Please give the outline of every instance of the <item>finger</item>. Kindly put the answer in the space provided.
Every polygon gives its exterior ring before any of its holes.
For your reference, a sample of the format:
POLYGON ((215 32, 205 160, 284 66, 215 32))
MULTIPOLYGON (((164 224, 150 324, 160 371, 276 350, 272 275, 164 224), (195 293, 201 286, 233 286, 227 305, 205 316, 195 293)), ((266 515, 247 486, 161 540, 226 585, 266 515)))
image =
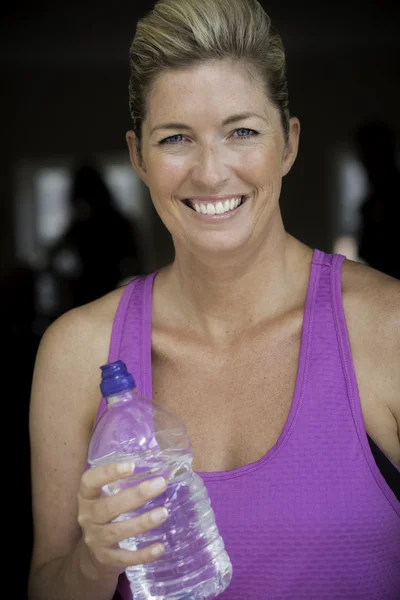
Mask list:
POLYGON ((113 561, 116 566, 121 569, 125 569, 129 567, 151 562, 158 558, 162 554, 165 552, 165 546, 159 542, 148 546, 142 549, 134 551, 121 549, 113 549, 109 551, 108 561, 113 561))
POLYGON ((122 490, 117 495, 101 498, 92 507, 92 515, 93 521, 97 524, 106 524, 115 519, 122 514, 138 509, 151 499, 161 494, 167 487, 167 483, 165 479, 161 477, 157 477, 139 484, 133 487, 122 490))
POLYGON ((97 498, 101 493, 102 487, 117 480, 127 477, 133 473, 134 469, 134 463, 130 462, 122 462, 120 463, 111 463, 107 465, 102 465, 97 467, 93 467, 87 470, 82 476, 80 484, 79 493, 83 498, 90 499, 97 498))
MULTIPOLYGON (((153 529, 165 522, 168 516, 168 510, 164 507, 159 507, 137 517, 120 521, 115 521, 103 526, 97 526, 97 533, 95 529, 92 534, 96 538, 96 542, 108 547, 112 547, 127 539, 136 537, 153 529)), ((89 546, 91 540, 86 540, 89 546)))

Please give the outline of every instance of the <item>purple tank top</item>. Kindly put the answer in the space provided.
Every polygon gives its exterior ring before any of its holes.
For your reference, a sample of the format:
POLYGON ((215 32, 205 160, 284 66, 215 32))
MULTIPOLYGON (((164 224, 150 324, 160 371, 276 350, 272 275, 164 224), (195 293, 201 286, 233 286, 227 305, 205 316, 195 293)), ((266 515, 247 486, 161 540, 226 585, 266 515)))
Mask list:
MULTIPOLYGON (((220 596, 221 600, 400 600, 400 504, 380 473, 370 449, 364 424, 341 298, 341 268, 345 257, 314 250, 304 314, 297 380, 288 418, 276 444, 258 461, 226 472, 199 472, 208 490, 218 526, 233 564, 233 576, 229 588, 220 596)), ((123 359, 134 374, 140 394, 152 397, 151 358, 151 322, 152 288, 156 272, 130 282, 125 289, 116 313, 110 348, 110 360, 123 359)), ((133 600, 124 574, 120 579, 118 590, 121 600, 133 600)), ((103 398, 98 410, 98 416, 105 406, 103 398)))

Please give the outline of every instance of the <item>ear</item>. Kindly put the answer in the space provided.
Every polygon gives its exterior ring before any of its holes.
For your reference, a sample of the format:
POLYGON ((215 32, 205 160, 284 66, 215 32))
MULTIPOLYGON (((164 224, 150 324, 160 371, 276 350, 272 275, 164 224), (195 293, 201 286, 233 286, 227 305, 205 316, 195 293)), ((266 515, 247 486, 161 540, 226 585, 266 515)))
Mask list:
POLYGON ((292 117, 289 122, 289 135, 288 140, 285 146, 282 163, 282 176, 285 176, 289 172, 295 161, 297 156, 299 144, 300 130, 300 123, 298 118, 292 117))
POLYGON ((126 140, 128 147, 129 151, 130 161, 135 172, 142 181, 148 186, 147 179, 147 174, 143 160, 138 148, 137 137, 135 133, 130 129, 126 134, 126 140))

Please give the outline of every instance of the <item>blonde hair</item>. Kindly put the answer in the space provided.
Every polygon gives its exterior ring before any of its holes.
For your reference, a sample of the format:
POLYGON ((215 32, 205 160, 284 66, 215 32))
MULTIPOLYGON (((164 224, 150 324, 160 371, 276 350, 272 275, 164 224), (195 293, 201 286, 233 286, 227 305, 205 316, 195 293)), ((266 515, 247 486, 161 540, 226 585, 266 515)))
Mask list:
POLYGON ((158 0, 151 11, 138 21, 134 38, 129 53, 130 70, 129 93, 129 107, 139 151, 141 144, 141 127, 146 114, 147 100, 157 77, 166 71, 196 65, 210 60, 225 59, 242 60, 248 65, 250 75, 262 78, 268 97, 279 111, 285 136, 287 140, 289 128, 288 94, 285 69, 285 52, 281 38, 271 25, 271 20, 257 0, 158 0))

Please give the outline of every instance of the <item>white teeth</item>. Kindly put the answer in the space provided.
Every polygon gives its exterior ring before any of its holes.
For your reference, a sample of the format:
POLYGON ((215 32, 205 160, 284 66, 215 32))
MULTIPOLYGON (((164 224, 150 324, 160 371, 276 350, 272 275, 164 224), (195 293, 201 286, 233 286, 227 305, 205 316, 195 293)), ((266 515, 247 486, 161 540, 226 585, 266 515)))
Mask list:
POLYGON ((236 198, 234 199, 229 199, 222 202, 217 202, 216 204, 208 203, 207 204, 201 203, 202 204, 195 203, 192 205, 197 213, 212 215, 219 214, 223 214, 226 212, 233 210, 238 207, 242 200, 242 198, 236 198))

